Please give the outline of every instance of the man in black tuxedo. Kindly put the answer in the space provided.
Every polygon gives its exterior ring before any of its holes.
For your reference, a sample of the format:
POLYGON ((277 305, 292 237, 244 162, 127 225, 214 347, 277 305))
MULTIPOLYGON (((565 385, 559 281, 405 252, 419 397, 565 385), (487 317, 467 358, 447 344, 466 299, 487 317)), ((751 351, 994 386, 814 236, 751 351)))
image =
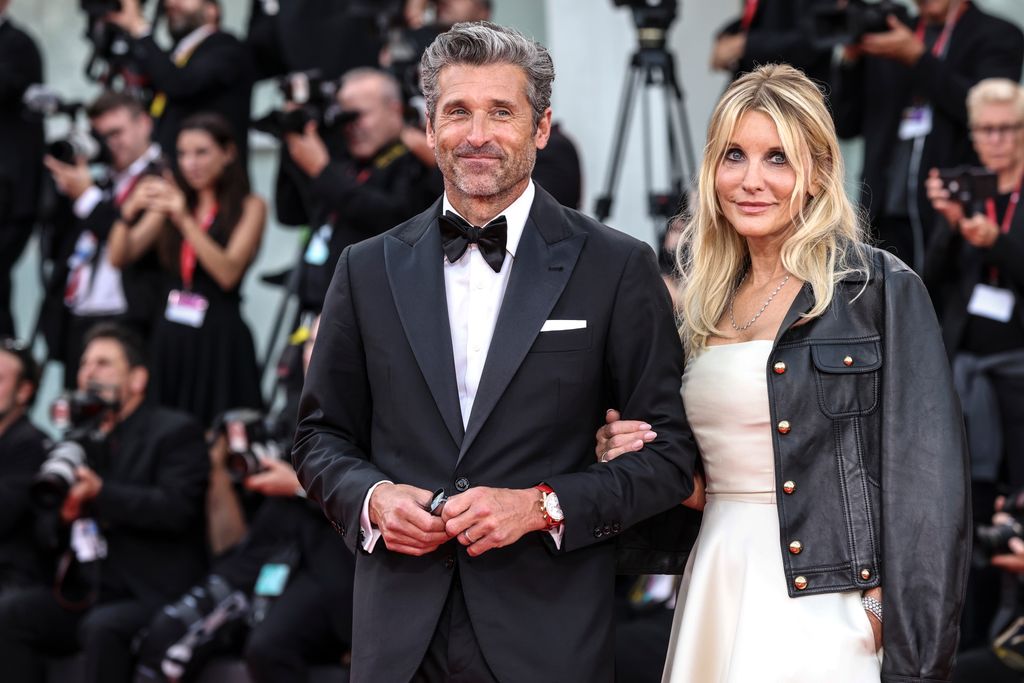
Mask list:
POLYGON ((838 134, 844 138, 862 135, 865 143, 862 179, 862 206, 867 211, 877 240, 920 273, 923 268, 924 251, 936 217, 923 188, 929 169, 974 163, 976 158, 970 144, 966 100, 968 89, 984 78, 1001 77, 1019 81, 1024 60, 1024 35, 1017 26, 983 12, 969 0, 914 0, 920 14, 908 27, 893 15, 888 18, 888 32, 866 34, 860 42, 847 48, 834 82, 833 106, 838 134))
POLYGON ((44 653, 83 651, 85 663, 84 680, 90 683, 126 683, 132 679, 132 640, 160 606, 175 598, 203 575, 206 560, 203 513, 209 465, 201 428, 185 413, 144 405, 148 376, 138 338, 126 329, 105 322, 89 333, 78 376, 80 389, 91 388, 118 407, 103 411, 97 427, 103 441, 85 440, 87 463, 75 469, 75 480, 59 509, 52 513, 63 537, 70 535, 67 570, 59 572, 59 598, 52 586, 25 589, 0 598, 0 655, 5 681, 30 683, 38 679, 44 653))
POLYGON ((243 167, 247 164, 248 130, 251 108, 251 94, 255 71, 251 51, 234 36, 220 28, 221 11, 218 0, 163 0, 168 30, 175 44, 167 53, 153 40, 152 29, 141 13, 138 0, 121 0, 122 10, 108 17, 109 21, 121 27, 135 39, 132 44, 132 59, 142 75, 148 78, 155 95, 150 111, 156 123, 155 138, 171 162, 176 164, 176 139, 182 122, 191 115, 201 112, 218 112, 230 123, 243 167))
POLYGON ((42 168, 43 139, 43 121, 26 119, 21 99, 29 85, 41 83, 43 78, 41 55, 34 41, 5 15, 9 0, 0 0, 0 148, 3 152, 0 156, 0 334, 13 335, 15 330, 11 309, 11 272, 29 239, 36 215, 42 168))
POLYGON ((351 677, 355 681, 612 681, 613 672, 613 588, 616 536, 636 522, 679 504, 693 489, 694 449, 681 404, 682 350, 654 254, 648 246, 559 205, 530 179, 536 152, 548 142, 553 65, 546 49, 515 31, 486 23, 458 24, 428 47, 420 64, 428 117, 428 137, 445 179, 445 195, 424 213, 379 236, 351 246, 342 254, 328 295, 301 405, 293 459, 300 479, 357 556, 351 677), (649 417, 657 436, 642 457, 593 464, 592 435, 607 406, 620 403, 629 415, 649 417), (453 495, 442 506, 436 488, 453 495))
POLYGON ((137 261, 119 270, 111 264, 106 250, 109 234, 134 186, 146 175, 161 175, 167 167, 159 146, 151 141, 152 121, 139 102, 126 93, 108 91, 101 94, 87 110, 92 129, 105 143, 111 160, 97 180, 83 158, 70 165, 47 155, 45 161, 59 191, 72 202, 74 221, 55 249, 53 269, 44 301, 41 320, 51 359, 63 361, 65 387, 75 388, 85 333, 97 323, 115 321, 132 328, 146 340, 153 320, 160 310, 160 288, 161 270, 155 253, 146 254, 137 261))

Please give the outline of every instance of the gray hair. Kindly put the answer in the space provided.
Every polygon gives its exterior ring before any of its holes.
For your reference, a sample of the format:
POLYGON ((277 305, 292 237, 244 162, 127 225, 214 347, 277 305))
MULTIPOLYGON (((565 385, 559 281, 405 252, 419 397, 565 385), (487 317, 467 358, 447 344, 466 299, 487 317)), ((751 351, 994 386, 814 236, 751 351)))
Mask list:
POLYGON ((428 118, 433 122, 439 95, 439 76, 444 67, 455 65, 485 66, 495 64, 509 64, 521 67, 525 71, 527 83, 526 94, 533 111, 533 123, 537 125, 550 105, 551 85, 555 75, 552 59, 546 48, 515 30, 488 22, 465 22, 455 24, 450 30, 439 35, 425 50, 420 62, 420 85, 425 98, 428 118))
POLYGON ((391 73, 375 67, 356 67, 342 74, 340 81, 342 89, 347 83, 368 78, 378 80, 382 98, 388 102, 402 103, 401 87, 399 81, 391 73))

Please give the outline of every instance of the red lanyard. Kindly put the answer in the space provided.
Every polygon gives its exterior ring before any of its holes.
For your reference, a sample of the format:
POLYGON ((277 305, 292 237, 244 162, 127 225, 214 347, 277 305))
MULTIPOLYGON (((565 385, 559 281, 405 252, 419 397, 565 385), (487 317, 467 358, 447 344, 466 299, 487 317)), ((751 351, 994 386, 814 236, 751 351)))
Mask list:
MULTIPOLYGON (((962 0, 958 8, 955 16, 951 19, 947 18, 942 32, 931 49, 933 56, 939 59, 943 58, 946 45, 955 27, 964 13, 968 8, 969 0, 962 0)), ((925 31, 925 24, 923 19, 920 19, 916 28, 915 35, 918 40, 923 42, 925 31)))
POLYGON ((746 0, 740 26, 742 31, 747 33, 756 15, 759 3, 759 0, 746 0))
POLYGON ((134 189, 138 183, 142 175, 140 172, 130 180, 121 191, 117 192, 115 199, 115 205, 119 207, 122 205, 128 196, 134 189))
MULTIPOLYGON (((180 252, 180 265, 182 281, 186 290, 191 290, 196 266, 196 256, 194 247, 187 239, 183 239, 180 252)), ((215 204, 204 220, 200 223, 200 227, 203 232, 208 232, 214 221, 217 215, 219 206, 215 204)))
MULTIPOLYGON (((995 201, 991 198, 986 200, 986 212, 989 220, 995 224, 1000 224, 1000 229, 1002 234, 1007 234, 1010 230, 1013 218, 1019 201, 1022 184, 1024 184, 1024 176, 1018 182, 1013 192, 1011 193, 1009 201, 1001 223, 999 223, 996 213, 995 201)), ((990 267, 990 282, 995 283, 998 278, 998 268, 990 267)))

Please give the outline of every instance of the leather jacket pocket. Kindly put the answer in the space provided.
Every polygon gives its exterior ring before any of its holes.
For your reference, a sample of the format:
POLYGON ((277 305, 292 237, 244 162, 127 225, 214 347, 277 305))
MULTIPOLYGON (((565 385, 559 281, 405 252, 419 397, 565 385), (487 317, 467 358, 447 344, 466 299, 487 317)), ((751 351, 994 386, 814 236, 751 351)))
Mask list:
POLYGON ((811 345, 811 350, 819 407, 827 417, 836 418, 863 415, 873 412, 878 405, 880 374, 882 364, 880 342, 876 340, 860 340, 856 342, 834 342, 811 345))

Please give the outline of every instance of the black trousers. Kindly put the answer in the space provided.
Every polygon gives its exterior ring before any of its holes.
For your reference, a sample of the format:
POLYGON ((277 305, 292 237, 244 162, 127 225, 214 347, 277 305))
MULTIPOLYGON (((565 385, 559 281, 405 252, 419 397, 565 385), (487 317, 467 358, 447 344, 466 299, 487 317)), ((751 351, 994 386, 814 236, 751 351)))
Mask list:
POLYGON ((335 611, 347 611, 349 626, 351 622, 351 604, 339 605, 336 600, 325 599, 325 589, 307 573, 299 573, 290 580, 284 593, 277 598, 264 620, 251 631, 245 649, 245 659, 250 676, 255 683, 293 683, 306 681, 310 664, 339 664, 351 641, 351 630, 339 634, 335 618, 335 611))
POLYGON ((485 661, 470 620, 458 574, 456 573, 436 629, 419 670, 412 679, 412 683, 497 683, 497 679, 485 661))
POLYGON ((145 604, 136 600, 122 600, 102 602, 85 611, 71 611, 59 605, 50 588, 23 589, 0 599, 0 665, 5 683, 38 683, 44 674, 43 659, 48 655, 70 654, 80 649, 85 656, 85 683, 131 683, 134 666, 131 644, 137 632, 146 625, 158 606, 145 604))
POLYGON ((32 224, 9 224, 0 226, 0 336, 16 336, 12 311, 12 270, 22 254, 31 234, 32 224))

